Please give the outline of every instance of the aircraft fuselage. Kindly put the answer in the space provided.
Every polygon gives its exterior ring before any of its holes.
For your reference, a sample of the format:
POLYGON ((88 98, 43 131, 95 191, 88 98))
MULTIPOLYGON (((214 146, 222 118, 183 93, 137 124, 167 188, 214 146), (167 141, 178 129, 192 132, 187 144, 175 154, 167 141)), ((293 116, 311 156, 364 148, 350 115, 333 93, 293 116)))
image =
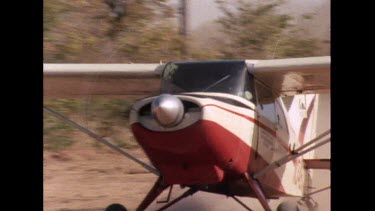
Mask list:
MULTIPOLYGON (((134 105, 130 115, 130 124, 135 137, 153 164, 160 172, 166 184, 178 184, 198 188, 199 190, 229 195, 251 196, 253 194, 241 177, 246 172, 250 175, 264 168, 276 159, 288 153, 290 140, 293 135, 290 130, 285 113, 285 109, 280 99, 275 99, 270 91, 248 73, 245 63, 233 62, 225 68, 233 70, 223 73, 205 84, 203 77, 201 82, 196 83, 196 79, 189 81, 189 76, 200 76, 192 73, 185 73, 192 70, 187 65, 167 67, 163 74, 161 95, 142 99, 134 105), (179 115, 182 111, 183 115, 179 115)), ((277 197, 291 195, 302 195, 302 190, 295 178, 291 178, 286 188, 283 178, 285 172, 295 171, 298 163, 294 163, 264 174, 258 180, 262 185, 264 193, 269 197, 277 197)), ((207 70, 204 63, 202 67, 194 65, 194 70, 201 68, 209 73, 202 73, 210 78, 218 70, 212 69, 207 70)))

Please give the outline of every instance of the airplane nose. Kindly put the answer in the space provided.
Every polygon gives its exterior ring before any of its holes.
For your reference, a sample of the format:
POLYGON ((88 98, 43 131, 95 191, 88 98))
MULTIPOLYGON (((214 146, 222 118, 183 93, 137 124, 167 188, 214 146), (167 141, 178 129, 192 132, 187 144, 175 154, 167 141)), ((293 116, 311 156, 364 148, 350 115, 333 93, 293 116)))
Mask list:
POLYGON ((168 94, 163 94, 159 96, 152 102, 151 109, 152 115, 154 118, 161 126, 166 127, 171 127, 175 126, 181 122, 184 114, 184 107, 181 101, 176 97, 172 95, 168 94))

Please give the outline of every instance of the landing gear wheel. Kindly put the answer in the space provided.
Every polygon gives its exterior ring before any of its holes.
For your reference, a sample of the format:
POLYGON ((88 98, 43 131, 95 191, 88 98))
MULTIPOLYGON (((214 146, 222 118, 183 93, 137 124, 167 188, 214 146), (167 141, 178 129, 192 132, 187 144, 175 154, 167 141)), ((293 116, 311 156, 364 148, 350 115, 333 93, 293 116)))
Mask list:
POLYGON ((127 211, 127 210, 123 205, 119 204, 112 204, 108 206, 105 210, 106 211, 127 211))
POLYGON ((277 211, 300 211, 300 207, 299 209, 297 202, 289 200, 287 201, 285 201, 279 204, 278 208, 277 206, 277 211))

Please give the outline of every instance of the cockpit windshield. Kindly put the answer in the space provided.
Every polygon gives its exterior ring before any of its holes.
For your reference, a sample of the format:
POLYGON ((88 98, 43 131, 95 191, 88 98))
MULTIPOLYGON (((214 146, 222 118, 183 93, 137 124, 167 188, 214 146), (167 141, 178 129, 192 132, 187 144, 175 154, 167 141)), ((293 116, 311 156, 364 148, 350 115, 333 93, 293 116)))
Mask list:
POLYGON ((249 88, 250 78, 250 74, 248 74, 246 65, 244 61, 211 61, 209 62, 200 62, 168 63, 165 68, 162 75, 162 92, 167 93, 174 94, 186 92, 211 92, 226 93, 248 98, 245 96, 251 94, 253 89, 249 88))

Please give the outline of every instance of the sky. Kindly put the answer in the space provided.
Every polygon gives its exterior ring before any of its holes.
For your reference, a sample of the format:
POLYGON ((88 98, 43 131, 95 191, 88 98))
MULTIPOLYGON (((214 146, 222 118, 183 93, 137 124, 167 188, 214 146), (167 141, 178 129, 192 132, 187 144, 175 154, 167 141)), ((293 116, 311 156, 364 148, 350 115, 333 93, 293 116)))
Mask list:
MULTIPOLYGON (((190 24, 189 25, 190 30, 196 29, 202 24, 208 21, 211 21, 219 17, 221 12, 217 6, 214 0, 188 0, 190 12, 189 17, 190 24)), ((297 16, 303 14, 308 13, 312 11, 320 6, 330 0, 285 0, 285 4, 280 7, 286 12, 291 12, 292 14, 297 16)), ((179 0, 171 0, 171 3, 178 6, 179 0)), ((228 0, 228 2, 233 2, 233 0, 231 1, 228 0)))

